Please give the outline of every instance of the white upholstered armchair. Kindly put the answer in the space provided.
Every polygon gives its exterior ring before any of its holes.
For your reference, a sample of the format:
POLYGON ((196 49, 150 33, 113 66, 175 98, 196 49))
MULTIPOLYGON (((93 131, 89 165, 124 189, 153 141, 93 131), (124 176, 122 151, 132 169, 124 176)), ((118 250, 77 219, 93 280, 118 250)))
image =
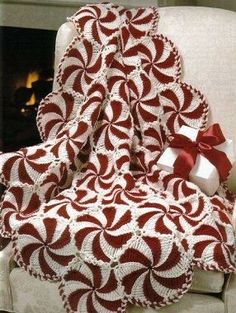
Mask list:
MULTIPOLYGON (((176 45, 184 59, 183 70, 184 81, 191 84, 202 91, 205 95, 210 106, 210 120, 221 124, 227 138, 232 138, 236 143, 236 133, 235 129, 236 115, 236 13, 219 9, 192 7, 171 7, 160 9, 162 17, 159 24, 159 31, 173 41, 176 45)), ((57 283, 42 282, 30 276, 20 268, 15 267, 10 258, 12 246, 8 245, 5 249, 0 252, 0 310, 17 313, 61 313, 65 312, 57 291, 57 283)), ((196 270, 191 291, 182 298, 179 303, 161 309, 160 313, 224 313, 236 313, 236 275, 225 275, 219 272, 209 272, 196 270)), ((65 23, 58 31, 55 54, 55 64, 57 67, 66 47, 71 41, 75 32, 71 23, 65 23)), ((128 313, 155 313, 154 309, 146 309, 130 306, 128 313)), ((236 192, 236 168, 235 165, 229 182, 230 188, 236 192)))

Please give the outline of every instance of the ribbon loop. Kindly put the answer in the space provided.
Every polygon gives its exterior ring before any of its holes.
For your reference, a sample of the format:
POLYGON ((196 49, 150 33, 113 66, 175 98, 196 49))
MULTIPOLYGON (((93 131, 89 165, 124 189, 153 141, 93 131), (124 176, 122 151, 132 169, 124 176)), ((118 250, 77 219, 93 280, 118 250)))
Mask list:
POLYGON ((214 124, 206 130, 204 131, 199 131, 198 134, 196 141, 199 142, 203 142, 208 144, 211 146, 216 146, 225 142, 225 138, 222 132, 219 124, 217 123, 218 124, 214 124))

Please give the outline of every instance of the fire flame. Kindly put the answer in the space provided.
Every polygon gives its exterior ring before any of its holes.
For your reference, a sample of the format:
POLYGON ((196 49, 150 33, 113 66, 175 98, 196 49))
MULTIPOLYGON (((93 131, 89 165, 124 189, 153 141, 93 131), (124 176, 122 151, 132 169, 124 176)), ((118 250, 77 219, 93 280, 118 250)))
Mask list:
MULTIPOLYGON (((32 88, 32 83, 38 80, 39 79, 39 75, 38 72, 34 71, 35 72, 30 72, 28 75, 26 83, 26 87, 28 88, 32 88)), ((35 95, 33 93, 30 99, 26 104, 27 105, 34 105, 36 101, 35 95)))

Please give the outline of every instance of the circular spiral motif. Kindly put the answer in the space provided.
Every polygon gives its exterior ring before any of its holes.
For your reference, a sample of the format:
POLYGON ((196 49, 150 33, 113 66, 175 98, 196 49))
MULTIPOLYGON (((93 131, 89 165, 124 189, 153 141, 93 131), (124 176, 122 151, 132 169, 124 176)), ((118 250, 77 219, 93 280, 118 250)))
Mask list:
POLYGON ((81 121, 84 119, 83 123, 87 123, 90 127, 93 127, 97 121, 101 110, 101 107, 105 99, 106 94, 106 90, 102 83, 95 83, 93 84, 92 84, 89 90, 87 95, 86 100, 79 108, 77 115, 81 121))
POLYGON ((175 83, 168 87, 164 91, 160 92, 160 96, 159 100, 164 112, 164 117, 167 126, 171 134, 176 133, 182 125, 186 125, 195 128, 201 128, 205 126, 207 109, 207 105, 200 92, 193 90, 193 88, 182 83, 175 83))
POLYGON ((228 225, 227 229, 216 221, 216 222, 210 224, 206 219, 206 223, 198 227, 193 234, 195 243, 193 248, 194 250, 194 256, 195 260, 201 264, 208 266, 208 267, 219 268, 230 271, 235 268, 235 237, 233 229, 228 225))
POLYGON ((226 208, 225 204, 220 197, 216 196, 214 196, 210 198, 210 201, 212 212, 213 215, 215 220, 222 225, 224 225, 231 224, 232 214, 232 212, 229 212, 227 206, 226 208))
POLYGON ((82 8, 73 16, 69 19, 78 27, 79 32, 82 31, 88 40, 92 40, 97 42, 101 44, 105 43, 108 37, 109 37, 113 34, 118 31, 118 27, 120 18, 119 15, 119 11, 110 9, 107 5, 101 4, 94 5, 88 5, 82 8))
POLYGON ((134 119, 134 123, 136 127, 142 128, 143 124, 148 123, 153 123, 153 122, 157 123, 161 110, 160 104, 156 89, 149 77, 143 73, 139 75, 141 76, 136 76, 129 81, 129 84, 131 95, 130 97, 132 110, 132 115, 134 119))
POLYGON ((148 151, 151 155, 151 157, 155 163, 159 157, 161 152, 163 152, 165 144, 166 144, 167 140, 166 132, 164 128, 161 124, 159 125, 155 125, 155 123, 151 125, 150 124, 145 127, 142 133, 142 137, 143 145, 148 151))
POLYGON ((131 182, 128 181, 128 185, 130 182, 131 187, 126 189, 127 188, 123 188, 120 186, 114 186, 114 187, 110 192, 105 195, 103 203, 106 205, 111 205, 109 204, 115 203, 120 205, 124 205, 131 204, 129 205, 140 203, 147 199, 148 197, 147 193, 137 188, 131 188, 134 187, 134 180, 132 176, 127 178, 130 179, 131 182))
POLYGON ((74 98, 74 94, 70 92, 63 92, 59 93, 52 93, 46 98, 41 102, 38 115, 38 127, 44 140, 48 140, 56 138, 57 133, 61 131, 65 125, 75 117, 78 106, 82 100, 82 98, 74 98))
POLYGON ((155 81, 160 84, 167 84, 174 81, 180 77, 181 70, 180 65, 180 58, 176 50, 173 46, 172 42, 168 40, 161 35, 158 36, 148 37, 138 46, 138 50, 141 60, 142 67, 145 72, 155 81))
POLYGON ((191 272, 189 265, 189 261, 183 249, 178 247, 172 236, 163 236, 163 235, 158 238, 146 236, 140 237, 129 246, 120 257, 117 269, 117 274, 121 281, 129 301, 143 305, 148 305, 153 307, 157 307, 161 306, 162 302, 172 301, 178 297, 179 290, 184 288, 183 286, 189 282, 189 276, 191 272))
POLYGON ((67 167, 64 163, 60 163, 58 167, 56 167, 49 172, 51 173, 47 173, 41 177, 39 182, 38 183, 38 188, 40 191, 41 198, 42 197, 44 196, 44 199, 46 203, 59 193, 62 190, 67 187, 70 182, 69 172, 68 171, 67 167))
POLYGON ((186 198, 196 193, 196 189, 197 187, 193 184, 181 178, 175 176, 177 175, 173 174, 170 174, 166 172, 164 176, 163 174, 163 186, 164 190, 170 192, 174 199, 177 200, 184 198, 186 198))
POLYGON ((128 83, 129 79, 128 76, 133 69, 134 71, 135 67, 134 66, 130 67, 128 67, 121 62, 120 58, 120 54, 117 53, 114 57, 113 61, 112 61, 110 70, 108 73, 108 87, 109 93, 116 94, 120 96, 126 103, 129 103, 129 94, 128 83))
POLYGON ((77 92, 81 95, 86 95, 91 83, 97 75, 99 77, 99 73, 102 69, 103 63, 102 59, 102 55, 100 49, 86 39, 79 39, 74 42, 73 47, 68 51, 65 59, 62 63, 60 68, 59 83, 63 88, 64 90, 72 88, 73 90, 77 92))
POLYGON ((113 270, 101 267, 84 262, 79 262, 78 260, 77 264, 73 264, 63 278, 59 290, 69 312, 75 313, 79 311, 81 313, 97 313, 106 312, 113 313, 125 311, 125 302, 123 301, 123 292, 122 288, 118 283, 113 270))
POLYGON ((125 104, 118 100, 112 100, 106 107, 103 114, 100 116, 101 122, 102 120, 100 127, 96 131, 94 135, 94 141, 97 146, 100 146, 107 151, 111 151, 119 147, 123 143, 130 139, 131 119, 129 111, 126 108, 125 104))
POLYGON ((135 38, 139 38, 143 36, 148 35, 146 34, 152 30, 153 30, 154 24, 155 22, 156 24, 156 19, 158 18, 158 14, 154 7, 151 7, 147 8, 140 8, 128 10, 124 13, 126 13, 126 21, 128 28, 129 33, 135 38))
POLYGON ((23 148, 16 152, 6 154, 7 158, 2 167, 2 174, 5 180, 10 182, 17 181, 23 183, 30 184, 28 185, 33 185, 43 172, 47 171, 50 164, 50 160, 44 147, 41 148, 36 146, 27 148, 23 148))
POLYGON ((4 196, 4 200, 1 205, 1 231, 9 234, 9 236, 16 227, 16 225, 20 225, 24 220, 29 218, 33 216, 38 210, 41 204, 40 198, 37 193, 33 192, 28 186, 16 187, 18 186, 11 186, 7 191, 4 196))
POLYGON ((19 228, 18 232, 13 244, 15 248, 18 263, 27 267, 35 272, 42 277, 58 278, 66 269, 68 264, 74 257, 76 251, 71 242, 71 236, 69 226, 54 218, 48 218, 40 219, 31 219, 31 222, 27 222, 19 228))
POLYGON ((93 161, 94 162, 89 162, 87 166, 86 171, 83 176, 77 183, 78 186, 83 186, 83 188, 88 188, 89 190, 93 190, 97 192, 99 192, 103 190, 109 190, 113 183, 115 173, 114 168, 111 164, 109 157, 106 155, 101 154, 97 154, 93 161))
POLYGON ((55 157, 55 158, 59 159, 63 159, 67 158, 72 164, 76 163, 78 153, 79 153, 81 148, 86 144, 86 142, 91 130, 87 123, 81 121, 77 123, 72 125, 69 129, 62 129, 62 131, 57 135, 57 139, 55 143, 50 150, 55 157))
POLYGON ((97 260, 101 260, 105 262, 109 262, 112 260, 116 260, 118 254, 122 251, 122 247, 132 238, 134 227, 130 210, 120 207, 117 209, 114 207, 107 207, 98 212, 94 212, 90 214, 86 214, 77 218, 77 222, 75 226, 75 239, 77 248, 89 259, 94 258, 97 260))

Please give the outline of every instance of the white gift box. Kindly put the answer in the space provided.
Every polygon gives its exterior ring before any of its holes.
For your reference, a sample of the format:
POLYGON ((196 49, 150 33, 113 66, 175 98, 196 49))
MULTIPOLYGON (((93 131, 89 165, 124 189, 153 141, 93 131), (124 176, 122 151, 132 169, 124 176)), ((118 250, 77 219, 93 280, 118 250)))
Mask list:
MULTIPOLYGON (((200 189, 208 195, 211 196, 216 192, 220 184, 219 174, 216 168, 210 161, 200 154, 198 154, 196 160, 195 164, 190 172, 189 176, 189 180, 199 186, 200 189)), ((157 164, 160 168, 169 172, 173 173, 174 170, 173 165, 175 161, 178 156, 181 149, 168 147, 161 156, 158 161, 157 164)), ((234 153, 233 140, 228 139, 223 143, 213 148, 224 152, 227 156, 232 165, 235 160, 234 153)), ((182 126, 178 133, 184 135, 194 141, 196 140, 198 134, 198 130, 187 126, 182 126)))

